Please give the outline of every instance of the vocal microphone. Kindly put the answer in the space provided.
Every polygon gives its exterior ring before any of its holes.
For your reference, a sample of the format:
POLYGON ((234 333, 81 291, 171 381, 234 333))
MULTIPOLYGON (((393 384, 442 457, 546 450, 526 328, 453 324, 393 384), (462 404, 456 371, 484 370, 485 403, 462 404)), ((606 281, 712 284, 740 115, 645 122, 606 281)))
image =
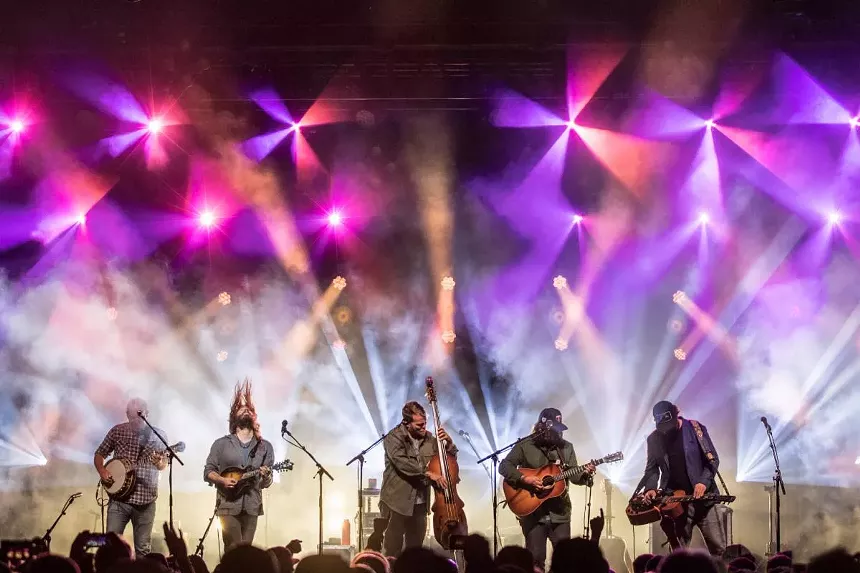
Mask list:
POLYGON ((281 434, 283 434, 287 432, 287 429, 288 421, 283 419, 281 429, 281 434))
POLYGON ((142 410, 138 410, 137 413, 138 416, 142 418, 143 418, 143 412, 142 410))
POLYGON ((771 431, 771 427, 768 422, 766 417, 764 416, 763 415, 760 419, 762 423, 763 423, 767 430, 771 431))
POLYGON ((470 439, 469 433, 463 430, 459 430, 458 433, 461 437, 463 437, 467 439, 470 439))
POLYGON ((76 499, 79 498, 82 494, 81 492, 78 492, 73 494, 69 497, 72 499, 76 499))

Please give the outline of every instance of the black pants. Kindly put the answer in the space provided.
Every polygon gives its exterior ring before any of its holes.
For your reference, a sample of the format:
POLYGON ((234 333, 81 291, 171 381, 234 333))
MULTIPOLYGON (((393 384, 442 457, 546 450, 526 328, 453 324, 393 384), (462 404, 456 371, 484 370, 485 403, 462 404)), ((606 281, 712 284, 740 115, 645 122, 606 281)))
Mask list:
POLYGON ((220 515, 220 519, 225 552, 229 550, 236 545, 244 543, 249 544, 253 542, 257 524, 258 516, 245 513, 237 515, 220 515))
POLYGON ((388 518, 388 523, 384 535, 384 552, 386 556, 398 557, 405 548, 421 547, 426 534, 427 520, 427 503, 414 505, 412 516, 402 515, 385 507, 388 518))
POLYGON ((665 516, 661 522, 661 527, 666 535, 673 550, 689 546, 692 538, 693 527, 697 526, 701 532, 710 554, 717 557, 721 557, 727 547, 723 527, 713 506, 700 504, 689 504, 685 513, 676 519, 665 516))
POLYGON ((522 520, 520 524, 522 528, 526 547, 533 555, 535 564, 542 571, 546 570, 547 541, 549 540, 554 548, 559 541, 570 538, 571 532, 571 525, 569 521, 558 523, 553 523, 530 520, 522 520))

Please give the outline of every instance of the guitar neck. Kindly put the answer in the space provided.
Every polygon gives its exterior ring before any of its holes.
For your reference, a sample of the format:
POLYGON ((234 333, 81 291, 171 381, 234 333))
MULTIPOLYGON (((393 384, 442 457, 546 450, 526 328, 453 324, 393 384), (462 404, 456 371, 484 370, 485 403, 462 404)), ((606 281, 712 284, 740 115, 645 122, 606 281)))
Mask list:
MULTIPOLYGON (((568 469, 562 472, 558 476, 554 477, 555 481, 560 481, 569 479, 577 474, 579 474, 586 470, 586 465, 576 466, 568 469)), ((596 462, 591 462, 596 466, 603 462, 598 461, 596 462)))

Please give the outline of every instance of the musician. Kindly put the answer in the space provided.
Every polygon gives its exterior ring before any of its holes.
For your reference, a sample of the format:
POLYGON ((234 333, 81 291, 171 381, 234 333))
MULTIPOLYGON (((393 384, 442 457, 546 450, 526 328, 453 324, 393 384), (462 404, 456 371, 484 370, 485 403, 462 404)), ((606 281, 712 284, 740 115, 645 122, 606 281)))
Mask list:
MULTIPOLYGON (((652 409, 656 429, 647 437, 647 461, 640 488, 645 490, 645 499, 654 499, 658 494, 658 490, 683 490, 686 494, 699 498, 706 494, 719 494, 715 479, 719 464, 719 459, 705 426, 697 423, 702 433, 701 438, 705 448, 714 456, 709 460, 698 437, 693 421, 681 417, 679 408, 668 401, 660 401, 652 409)), ((715 556, 720 556, 724 553, 726 545, 723 529, 712 503, 701 502, 688 504, 686 513, 676 520, 664 516, 661 525, 673 549, 689 546, 694 525, 699 528, 710 553, 715 556)))
MULTIPOLYGON (((438 453, 437 441, 426 429, 427 418, 425 409, 417 402, 411 400, 402 407, 402 422, 384 438, 385 466, 380 494, 380 511, 388 521, 384 536, 384 551, 387 556, 399 556, 403 549, 422 546, 427 528, 427 517, 432 500, 430 486, 447 487, 442 475, 428 470, 429 461, 438 453)), ((445 430, 439 427, 437 436, 445 442, 446 452, 455 456, 458 450, 445 430)))
MULTIPOLYGON (((106 530, 122 536, 129 521, 132 525, 136 556, 143 556, 151 552, 152 530, 155 516, 159 471, 166 468, 167 460, 163 444, 145 423, 138 413, 148 417, 149 413, 147 403, 139 398, 132 398, 126 405, 127 422, 112 426, 94 454, 94 465, 103 483, 107 486, 113 485, 114 479, 105 467, 105 460, 109 457, 127 460, 133 469, 135 481, 131 494, 122 501, 111 499, 108 505, 106 530)), ((158 428, 158 433, 164 437, 164 433, 158 428)))
POLYGON ((225 551, 241 543, 253 543, 258 517, 263 515, 262 490, 271 486, 273 480, 271 470, 274 460, 274 451, 271 443, 262 438, 252 395, 251 382, 247 379, 236 387, 228 421, 229 434, 217 439, 212 445, 204 469, 204 480, 211 485, 229 489, 240 486, 235 479, 222 477, 221 473, 230 468, 240 468, 245 471, 260 468, 260 474, 252 479, 245 492, 234 500, 227 500, 219 489, 216 512, 220 520, 225 551))
MULTIPOLYGON (((518 488, 529 487, 537 490, 545 489, 540 479, 534 476, 525 477, 518 468, 537 469, 550 464, 559 464, 564 469, 577 466, 576 455, 572 444, 563 439, 563 433, 568 427, 562 423, 562 416, 559 410, 554 408, 545 408, 539 415, 538 421, 533 430, 535 437, 520 442, 513 448, 499 466, 499 472, 510 485, 518 488)), ((547 500, 533 513, 519 519, 525 540, 526 548, 530 550, 539 569, 544 571, 547 551, 547 539, 555 547, 560 540, 571 538, 571 503, 569 495, 566 491, 562 496, 547 500)), ((583 472, 578 475, 572 476, 569 482, 578 485, 590 484, 595 468, 592 464, 588 464, 583 472)))

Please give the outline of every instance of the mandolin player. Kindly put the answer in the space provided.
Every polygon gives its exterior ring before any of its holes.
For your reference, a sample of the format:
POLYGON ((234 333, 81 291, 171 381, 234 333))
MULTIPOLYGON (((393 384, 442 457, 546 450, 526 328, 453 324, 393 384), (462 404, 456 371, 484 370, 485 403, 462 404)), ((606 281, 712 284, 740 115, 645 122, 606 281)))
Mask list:
MULTIPOLYGON (((540 414, 533 431, 535 437, 520 442, 513 448, 499 466, 499 472, 509 484, 519 488, 529 488, 537 490, 544 488, 540 479, 534 476, 525 477, 518 468, 538 469, 550 464, 557 464, 565 468, 577 466, 576 455, 572 444, 562 437, 567 426, 562 423, 562 416, 559 410, 554 408, 545 408, 540 414)), ((526 547, 533 555, 536 567, 543 571, 545 567, 548 539, 554 548, 558 542, 571 537, 571 501, 566 490, 563 495, 546 501, 534 512, 519 519, 525 540, 526 547)), ((591 464, 587 464, 584 472, 577 476, 573 476, 569 481, 578 485, 588 484, 596 468, 591 464)))
MULTIPOLYGON (((411 401, 402 406, 402 422, 384 438, 385 467, 380 494, 380 511, 388 521, 384 537, 384 551, 387 556, 399 556, 404 548, 421 547, 427 530, 427 520, 431 499, 430 485, 435 484, 441 487, 446 485, 442 476, 429 470, 427 465, 437 453, 437 441, 426 428, 427 420, 426 410, 417 402, 411 401)), ((444 428, 439 428, 438 435, 445 442, 448 453, 456 455, 457 449, 444 428)))
MULTIPOLYGON (((115 480, 105 466, 105 458, 124 459, 131 463, 135 477, 133 488, 122 500, 112 498, 108 504, 106 530, 122 536, 130 520, 133 531, 135 554, 142 557, 150 552, 152 531, 155 516, 159 471, 166 468, 167 461, 161 441, 143 421, 139 415, 148 416, 149 412, 146 402, 139 398, 133 398, 126 404, 127 421, 111 428, 95 452, 94 464, 102 482, 109 488, 115 480)), ((163 431, 156 429, 163 436, 163 431)))
POLYGON ((204 481, 218 488, 218 507, 216 512, 220 520, 225 551, 240 543, 251 544, 254 538, 258 517, 263 514, 262 491, 273 483, 271 469, 274 462, 274 451, 271 443, 261 438, 260 429, 252 397, 250 380, 246 380, 236 386, 229 417, 229 434, 219 438, 212 444, 204 469, 204 481), (235 478, 221 476, 230 469, 236 469, 241 471, 260 470, 245 483, 238 482, 235 478))
MULTIPOLYGON (((682 417, 677 406, 667 401, 660 401, 654 406, 652 411, 656 429, 647 438, 647 461, 640 488, 645 490, 645 499, 654 499, 660 490, 682 491, 697 498, 718 492, 715 480, 719 464, 719 459, 705 426, 682 417)), ((683 515, 676 519, 664 515, 661 525, 673 550, 690 544, 694 524, 699 528, 710 553, 715 556, 720 556, 725 552, 726 542, 722 526, 712 503, 689 503, 683 515)))

